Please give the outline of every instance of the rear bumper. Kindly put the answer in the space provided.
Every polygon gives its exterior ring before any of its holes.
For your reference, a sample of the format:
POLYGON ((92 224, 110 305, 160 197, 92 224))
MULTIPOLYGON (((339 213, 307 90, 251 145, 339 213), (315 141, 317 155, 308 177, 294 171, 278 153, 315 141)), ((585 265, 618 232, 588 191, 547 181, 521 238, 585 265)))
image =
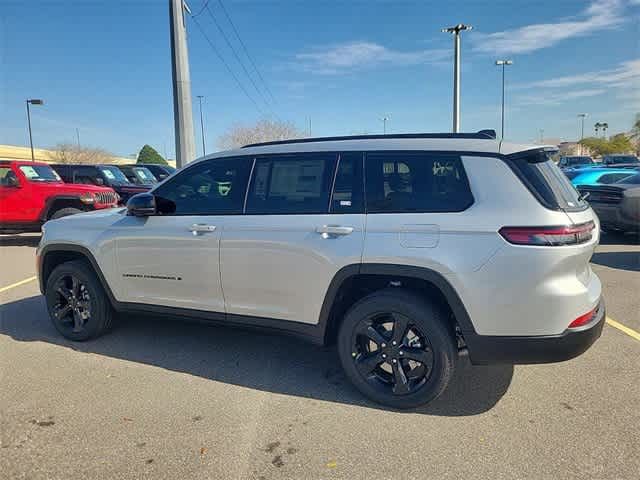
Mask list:
POLYGON ((545 336, 489 336, 473 334, 464 334, 471 362, 475 364, 527 364, 550 363, 568 360, 582 354, 600 337, 606 316, 604 300, 600 299, 597 311, 592 321, 582 327, 576 329, 566 330, 562 334, 545 336))

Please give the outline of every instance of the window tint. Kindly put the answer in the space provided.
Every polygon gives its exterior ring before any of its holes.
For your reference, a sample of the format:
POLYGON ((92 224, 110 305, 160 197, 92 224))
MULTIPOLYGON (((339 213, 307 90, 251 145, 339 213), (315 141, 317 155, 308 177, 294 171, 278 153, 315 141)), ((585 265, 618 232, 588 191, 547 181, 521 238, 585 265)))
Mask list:
POLYGON ((630 175, 618 180, 616 183, 633 184, 640 184, 640 173, 635 173, 637 174, 630 175))
POLYGON ((96 179, 99 177, 99 173, 96 167, 82 166, 73 168, 72 178, 72 182, 76 183, 92 185, 99 185, 99 181, 96 179))
POLYGON ((242 213, 245 193, 252 161, 249 157, 212 160, 188 168, 153 192, 159 199, 161 210, 179 215, 201 215, 238 214, 242 213))
POLYGON ((14 173, 10 167, 0 167, 0 186, 7 186, 11 185, 11 179, 16 177, 15 173, 14 173))
POLYGON ((587 204, 566 176, 550 158, 550 152, 544 151, 534 151, 510 157, 507 161, 530 191, 534 194, 543 205, 550 209, 582 210, 587 208, 587 204))
POLYGON ((455 155, 432 154, 427 152, 390 152, 367 154, 365 166, 367 211, 369 213, 435 212, 462 211, 474 202, 460 158, 455 155))
POLYGON ((362 173, 363 159, 363 152, 347 152, 340 154, 338 166, 335 179, 330 211, 333 213, 359 213, 364 211, 363 186, 363 177, 362 173))
POLYGON ((334 171, 337 154, 297 154, 293 155, 264 157, 256 159, 252 181, 247 201, 246 214, 298 214, 327 213, 329 204, 329 193, 334 171))

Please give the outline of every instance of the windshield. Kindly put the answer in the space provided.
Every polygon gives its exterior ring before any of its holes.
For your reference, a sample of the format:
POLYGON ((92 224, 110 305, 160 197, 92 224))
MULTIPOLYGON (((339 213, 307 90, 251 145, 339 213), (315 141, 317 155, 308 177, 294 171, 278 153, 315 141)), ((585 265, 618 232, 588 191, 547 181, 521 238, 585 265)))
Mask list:
POLYGON ((637 174, 634 174, 619 180, 614 183, 625 184, 640 184, 640 173, 635 173, 637 174))
POLYGON ((640 163, 640 161, 637 157, 630 155, 617 155, 615 156, 610 156, 604 157, 604 163, 611 164, 623 164, 636 163, 640 163))
POLYGON ((50 167, 46 165, 24 165, 19 167, 19 168, 29 181, 38 182, 60 182, 61 180, 57 173, 50 167))
POLYGON ((148 168, 144 167, 132 167, 131 169, 141 184, 152 184, 159 183, 157 179, 151 172, 148 168))
POLYGON ((583 156, 585 157, 565 157, 564 162, 565 166, 575 166, 579 165, 592 164, 593 160, 589 157, 583 156))
POLYGON ((129 184, 130 182, 122 172, 121 170, 116 167, 109 166, 105 167, 100 167, 100 170, 107 179, 110 184, 129 184))

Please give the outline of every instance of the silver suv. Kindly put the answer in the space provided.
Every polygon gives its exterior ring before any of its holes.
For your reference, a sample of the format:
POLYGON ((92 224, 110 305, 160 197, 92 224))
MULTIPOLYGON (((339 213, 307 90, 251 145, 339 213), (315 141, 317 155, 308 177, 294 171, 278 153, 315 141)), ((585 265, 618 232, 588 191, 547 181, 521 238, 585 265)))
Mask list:
POLYGON ((317 344, 335 343, 346 374, 362 393, 374 401, 396 408, 410 408, 432 400, 442 393, 451 379, 460 355, 468 355, 473 364, 556 362, 580 355, 600 336, 605 316, 600 282, 588 264, 600 237, 598 218, 549 157, 548 148, 498 143, 492 130, 468 134, 416 134, 309 139, 264 143, 211 155, 190 164, 149 192, 131 198, 126 208, 77 215, 46 223, 38 252, 39 284, 55 327, 68 339, 82 341, 98 336, 110 328, 115 314, 149 313, 177 318, 194 317, 217 323, 264 328, 297 335, 317 344))

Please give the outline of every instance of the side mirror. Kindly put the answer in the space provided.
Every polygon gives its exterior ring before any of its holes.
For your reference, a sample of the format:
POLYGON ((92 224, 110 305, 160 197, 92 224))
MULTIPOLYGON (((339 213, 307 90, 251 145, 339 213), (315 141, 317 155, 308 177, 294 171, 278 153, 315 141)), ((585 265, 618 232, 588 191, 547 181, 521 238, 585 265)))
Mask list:
POLYGON ((151 216, 156 214, 157 210, 155 196, 149 193, 141 193, 133 196, 127 201, 127 209, 128 215, 143 217, 144 216, 151 216))
POLYGON ((19 188, 20 186, 18 179, 15 175, 7 175, 5 178, 6 186, 9 187, 19 188))

